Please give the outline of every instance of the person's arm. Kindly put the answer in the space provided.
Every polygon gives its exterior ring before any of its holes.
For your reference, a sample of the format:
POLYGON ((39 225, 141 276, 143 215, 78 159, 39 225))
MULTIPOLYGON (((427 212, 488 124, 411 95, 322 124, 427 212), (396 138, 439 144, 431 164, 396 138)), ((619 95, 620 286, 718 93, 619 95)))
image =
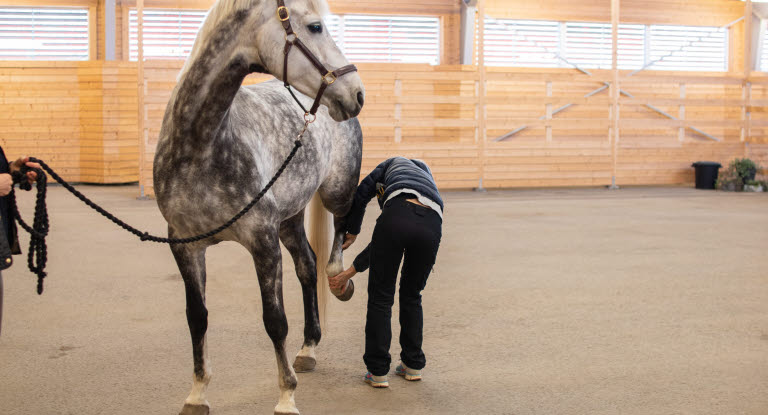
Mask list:
POLYGON ((347 286, 347 281, 356 275, 357 273, 366 271, 369 267, 370 263, 370 242, 367 247, 358 255, 354 261, 352 266, 333 277, 329 277, 329 286, 332 291, 343 294, 347 286))
POLYGON ((365 211, 367 205, 376 194, 376 182, 383 182, 386 171, 393 159, 388 159, 380 164, 366 177, 362 181, 355 193, 352 206, 347 216, 347 233, 354 235, 359 234, 365 211))
POLYGON ((354 269, 358 272, 364 272, 369 268, 370 264, 370 248, 371 244, 369 243, 363 251, 357 256, 353 262, 354 269))

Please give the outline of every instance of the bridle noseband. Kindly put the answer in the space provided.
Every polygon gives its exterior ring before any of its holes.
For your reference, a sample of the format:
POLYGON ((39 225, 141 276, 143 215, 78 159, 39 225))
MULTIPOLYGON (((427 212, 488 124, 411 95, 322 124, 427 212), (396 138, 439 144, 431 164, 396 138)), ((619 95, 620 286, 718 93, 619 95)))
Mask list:
POLYGON ((351 64, 337 69, 333 71, 328 70, 299 38, 297 34, 293 31, 290 21, 290 13, 283 0, 277 0, 277 16, 281 23, 285 31, 284 65, 283 76, 284 85, 289 91, 295 100, 305 113, 304 118, 307 123, 313 122, 316 118, 316 113, 320 105, 320 101, 327 88, 335 82, 338 77, 357 71, 357 68, 351 64), (322 81, 314 102, 310 110, 306 109, 296 96, 291 88, 288 79, 288 59, 290 51, 294 45, 299 49, 320 73, 322 81))

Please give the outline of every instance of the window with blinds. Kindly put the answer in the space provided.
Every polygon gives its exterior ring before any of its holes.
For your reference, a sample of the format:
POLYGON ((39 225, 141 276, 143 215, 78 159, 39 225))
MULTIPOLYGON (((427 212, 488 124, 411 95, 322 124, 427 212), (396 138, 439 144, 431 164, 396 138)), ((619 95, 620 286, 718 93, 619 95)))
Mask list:
MULTIPOLYGON (((203 10, 177 10, 143 9, 143 33, 144 55, 145 59, 180 58, 186 58, 190 53, 198 31, 204 20, 207 12, 203 10)), ((137 13, 136 9, 130 9, 130 60, 138 60, 138 28, 137 13)))
POLYGON ((683 26, 653 25, 649 27, 650 61, 654 62, 650 69, 661 70, 714 71, 727 71, 727 45, 728 41, 726 29, 711 27, 683 26))
MULTIPOLYGON (((763 26, 761 31, 762 37, 760 40, 760 44, 759 51, 760 49, 759 64, 759 70, 764 72, 768 72, 768 27, 763 26)), ((763 23, 764 25, 767 23, 763 23)))
MULTIPOLYGON (((350 61, 359 62, 389 62, 438 64, 440 47, 439 21, 437 17, 385 16, 370 15, 328 15, 325 20, 325 25, 340 48, 350 61)), ((144 54, 146 58, 186 58, 190 53, 197 33, 205 18, 206 12, 201 10, 170 10, 144 9, 144 54)), ((138 55, 138 34, 136 9, 131 9, 130 14, 130 60, 136 60, 138 55)))
POLYGON ((559 59, 561 36, 559 22, 545 21, 508 20, 486 19, 484 36, 485 40, 484 48, 485 60, 486 65, 501 66, 532 67, 557 67, 561 66, 559 59))
POLYGON ((88 10, 84 8, 39 8, 1 7, 0 12, 0 59, 7 60, 87 60, 89 56, 89 43, 88 10))
MULTIPOLYGON (((485 64, 493 66, 536 67, 572 67, 610 69, 612 65, 612 32, 610 23, 598 23, 510 20, 486 18, 485 27, 485 64)), ((620 69, 639 69, 649 65, 650 69, 665 70, 727 71, 727 34, 724 29, 709 27, 698 27, 620 24, 618 34, 618 65, 620 69)))
POLYGON ((438 17, 359 15, 347 14, 349 15, 330 15, 326 17, 325 22, 333 38, 341 50, 350 61, 357 62, 425 63, 434 65, 439 64, 440 52, 440 42, 439 21, 438 17))

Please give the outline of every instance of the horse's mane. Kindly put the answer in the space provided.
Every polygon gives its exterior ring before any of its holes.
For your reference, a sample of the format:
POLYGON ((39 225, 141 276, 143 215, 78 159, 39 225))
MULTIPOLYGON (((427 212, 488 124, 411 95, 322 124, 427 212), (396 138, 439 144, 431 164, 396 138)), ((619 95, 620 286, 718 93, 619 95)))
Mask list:
MULTIPOLYGON (((217 0, 215 4, 210 9, 196 37, 193 47, 178 76, 178 81, 189 69, 191 62, 195 61, 209 38, 219 23, 238 11, 250 9, 258 6, 263 2, 271 3, 276 11, 277 3, 275 0, 217 0)), ((330 12, 326 0, 306 0, 309 8, 324 16, 330 12)), ((287 5, 293 2, 290 0, 286 0, 287 5)))

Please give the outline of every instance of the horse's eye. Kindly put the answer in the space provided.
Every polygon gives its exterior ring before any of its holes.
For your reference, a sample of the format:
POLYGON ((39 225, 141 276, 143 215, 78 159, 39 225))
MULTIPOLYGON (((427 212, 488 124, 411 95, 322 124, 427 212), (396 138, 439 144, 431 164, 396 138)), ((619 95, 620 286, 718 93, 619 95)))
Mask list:
POLYGON ((310 23, 307 27, 311 33, 322 33, 323 28, 322 27, 321 23, 312 23, 311 25, 310 23))

